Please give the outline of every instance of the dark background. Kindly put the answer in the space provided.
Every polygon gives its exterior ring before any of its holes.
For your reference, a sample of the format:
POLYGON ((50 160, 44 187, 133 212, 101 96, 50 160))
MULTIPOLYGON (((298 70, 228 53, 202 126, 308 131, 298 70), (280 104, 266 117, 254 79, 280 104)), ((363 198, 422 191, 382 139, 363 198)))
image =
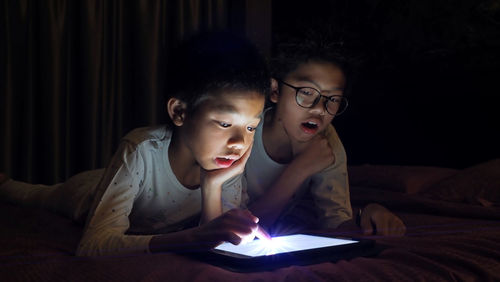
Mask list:
POLYGON ((299 2, 275 0, 273 4, 273 39, 296 35, 311 27, 333 35, 331 40, 343 40, 345 48, 350 49, 360 62, 349 99, 350 106, 347 112, 333 121, 344 143, 350 164, 380 164, 429 165, 462 168, 500 156, 500 109, 500 83, 500 1, 391 1, 303 1, 299 2))
POLYGON ((465 168, 500 156, 499 122, 500 118, 500 0, 475 1, 471 0, 358 0, 293 1, 277 0, 167 0, 96 1, 92 0, 0 0, 0 171, 6 172, 15 179, 36 183, 53 184, 84 170, 105 167, 117 147, 120 138, 133 128, 166 122, 166 116, 161 98, 168 89, 164 75, 169 62, 168 51, 183 38, 200 30, 226 29, 249 36, 268 56, 276 43, 290 37, 308 36, 311 30, 334 42, 344 42, 343 48, 357 64, 357 72, 351 77, 353 86, 349 95, 350 106, 347 112, 335 119, 334 123, 346 149, 349 165, 364 164, 420 165, 465 168))

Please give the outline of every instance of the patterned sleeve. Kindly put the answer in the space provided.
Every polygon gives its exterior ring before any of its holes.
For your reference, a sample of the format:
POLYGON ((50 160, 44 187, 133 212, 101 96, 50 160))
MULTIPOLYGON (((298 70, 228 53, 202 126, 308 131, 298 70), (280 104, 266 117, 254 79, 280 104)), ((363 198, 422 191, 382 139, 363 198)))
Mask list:
POLYGON ((134 200, 140 191, 139 184, 144 177, 144 162, 141 156, 138 152, 136 146, 126 141, 122 141, 119 148, 113 158, 98 186, 94 200, 90 210, 85 229, 84 234, 78 246, 76 255, 83 256, 110 255, 128 253, 145 253, 149 252, 149 242, 152 236, 128 235, 124 234, 130 227, 129 215, 133 207, 134 200))
POLYGON ((312 176, 311 191, 320 219, 322 226, 326 228, 336 228, 342 223, 352 218, 352 213, 347 170, 346 155, 344 148, 333 126, 329 126, 327 130, 327 137, 335 155, 335 163, 321 172, 312 176))
POLYGON ((246 193, 246 187, 244 179, 242 174, 240 174, 226 181, 222 186, 222 211, 226 212, 231 209, 238 208, 246 208, 246 202, 248 197, 246 193))

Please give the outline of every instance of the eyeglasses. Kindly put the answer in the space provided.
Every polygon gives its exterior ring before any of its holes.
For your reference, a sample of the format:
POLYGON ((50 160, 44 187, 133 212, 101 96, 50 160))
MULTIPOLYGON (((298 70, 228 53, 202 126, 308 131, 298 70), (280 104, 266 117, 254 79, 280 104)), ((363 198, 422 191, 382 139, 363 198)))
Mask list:
POLYGON ((325 102, 324 106, 327 112, 331 115, 337 116, 343 113, 346 109, 348 105, 348 102, 346 98, 340 95, 336 95, 328 96, 322 95, 320 91, 314 88, 308 87, 296 87, 287 83, 283 81, 279 82, 283 84, 296 90, 296 101, 299 106, 306 108, 312 108, 320 101, 322 97, 325 98, 325 102))

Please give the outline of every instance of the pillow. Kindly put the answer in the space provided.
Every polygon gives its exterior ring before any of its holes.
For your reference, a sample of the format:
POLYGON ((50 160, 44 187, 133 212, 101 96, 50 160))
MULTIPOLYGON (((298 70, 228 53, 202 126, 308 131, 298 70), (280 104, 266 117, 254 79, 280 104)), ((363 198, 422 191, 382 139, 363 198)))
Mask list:
POLYGON ((411 194, 425 191, 435 183, 439 181, 455 174, 459 170, 448 168, 425 166, 407 166, 385 165, 362 165, 360 166, 349 166, 348 169, 350 185, 357 186, 373 187, 378 189, 411 194))
POLYGON ((500 159, 496 159, 473 166, 460 171, 453 176, 433 184, 423 195, 435 199, 448 201, 452 202, 467 203, 485 206, 489 206, 500 205, 500 159))

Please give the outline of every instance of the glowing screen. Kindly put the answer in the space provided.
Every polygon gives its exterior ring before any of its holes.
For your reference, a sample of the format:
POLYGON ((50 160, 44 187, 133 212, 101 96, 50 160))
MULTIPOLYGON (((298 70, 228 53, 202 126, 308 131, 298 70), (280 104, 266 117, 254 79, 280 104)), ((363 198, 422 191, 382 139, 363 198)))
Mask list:
POLYGON ((258 239, 244 244, 236 245, 229 243, 223 243, 214 249, 218 250, 235 253, 247 256, 253 257, 265 255, 271 255, 281 253, 296 251, 319 248, 341 245, 356 243, 359 242, 354 240, 334 238, 310 235, 297 234, 287 236, 273 237, 271 241, 260 240, 258 239))

